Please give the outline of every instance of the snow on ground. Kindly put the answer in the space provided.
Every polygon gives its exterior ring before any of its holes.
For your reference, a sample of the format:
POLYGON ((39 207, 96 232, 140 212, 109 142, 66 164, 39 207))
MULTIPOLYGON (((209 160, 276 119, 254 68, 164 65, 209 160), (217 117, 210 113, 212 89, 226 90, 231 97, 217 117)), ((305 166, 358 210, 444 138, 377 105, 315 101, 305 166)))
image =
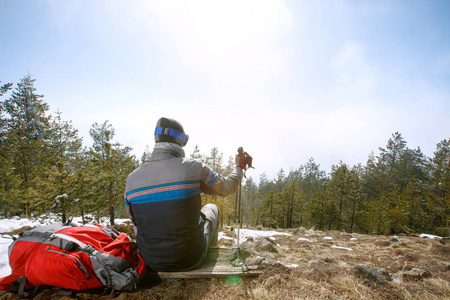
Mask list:
MULTIPOLYGON (((234 233, 235 237, 236 240, 239 233, 239 242, 242 243, 246 242, 249 237, 253 238, 262 237, 268 237, 272 239, 272 240, 276 240, 275 235, 284 235, 289 236, 292 234, 274 231, 264 231, 258 230, 244 229, 240 229, 238 234, 238 232, 236 228, 234 233)), ((219 232, 218 240, 219 239, 226 239, 233 240, 233 238, 226 236, 223 232, 219 232)))
MULTIPOLYGON (((33 219, 14 217, 10 219, 0 219, 0 233, 6 232, 10 232, 17 229, 21 228, 25 226, 34 227, 52 224, 61 222, 61 218, 53 214, 47 216, 40 216, 35 219, 33 219)), ((75 217, 72 219, 72 223, 77 224, 82 224, 82 217, 75 217)), ((104 217, 100 219, 100 224, 105 225, 109 224, 109 218, 104 217)), ((121 224, 128 221, 129 223, 129 219, 115 219, 115 225, 121 224)), ((87 215, 86 218, 93 219, 91 215, 87 215)))
POLYGON ((274 231, 265 231, 246 229, 240 229, 240 236, 241 238, 244 237, 246 238, 251 237, 255 238, 260 237, 272 237, 276 235, 282 235, 291 236, 291 234, 287 233, 280 232, 274 231))
POLYGON ((301 241, 312 242, 312 241, 306 238, 298 238, 298 241, 301 241))
POLYGON ((10 232, 16 229, 26 226, 34 227, 43 225, 39 222, 40 221, 35 220, 15 218, 11 219, 4 219, 0 220, 0 232, 10 232))
POLYGON ((437 239, 442 239, 442 237, 434 235, 426 234, 421 234, 420 237, 422 238, 437 239))
POLYGON ((0 238, 0 278, 8 275, 11 274, 11 270, 9 265, 8 252, 8 247, 9 245, 12 241, 12 239, 2 238, 0 238))
POLYGON ((331 248, 337 249, 341 249, 351 251, 353 251, 353 249, 345 247, 339 246, 331 246, 331 248))
MULTIPOLYGON (((52 224, 60 222, 60 218, 54 215, 48 216, 41 216, 34 220, 30 219, 21 219, 17 217, 9 219, 0 219, 0 233, 10 232, 17 229, 27 226, 34 227, 52 224)), ((5 235, 0 236, 0 278, 8 275, 12 272, 9 266, 8 251, 8 247, 12 242, 11 236, 5 235)), ((275 235, 291 235, 291 234, 274 231, 264 231, 245 229, 239 229, 239 239, 240 243, 244 243, 250 237, 254 238, 259 237, 270 237, 276 240, 275 235)), ((74 217, 71 223, 82 224, 82 220, 81 217, 74 217)), ((115 219, 115 224, 120 224, 129 221, 129 219, 115 219)), ((223 238, 226 239, 233 239, 233 238, 225 236, 223 232, 219 232, 219 240, 223 238)), ((102 218, 100 223, 103 225, 109 224, 109 218, 102 218)), ((237 239, 237 229, 235 233, 237 239)))

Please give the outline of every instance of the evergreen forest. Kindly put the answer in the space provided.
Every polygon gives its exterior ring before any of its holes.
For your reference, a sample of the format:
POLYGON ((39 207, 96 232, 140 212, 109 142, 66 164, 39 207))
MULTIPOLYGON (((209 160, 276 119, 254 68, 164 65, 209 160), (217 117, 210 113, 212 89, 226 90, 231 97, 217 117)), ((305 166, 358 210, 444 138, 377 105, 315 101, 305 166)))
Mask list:
MULTIPOLYGON (((360 164, 351 166, 342 161, 333 166, 329 174, 320 169, 320 165, 311 158, 303 165, 294 167, 287 172, 281 169, 273 180, 263 173, 257 183, 249 176, 243 180, 241 190, 241 209, 236 211, 237 201, 236 195, 225 197, 202 195, 204 203, 216 203, 221 211, 222 225, 238 224, 256 227, 281 228, 293 228, 300 227, 363 233, 393 234, 422 232, 447 235, 450 207, 450 139, 444 139, 438 143, 432 157, 426 157, 419 148, 410 150, 400 132, 394 132, 385 146, 379 148, 378 155, 370 154, 365 165, 360 164)), ((11 83, 0 84, 0 216, 5 218, 17 215, 29 217, 51 212, 59 214, 65 224, 71 215, 81 216, 108 217, 114 226, 114 218, 126 218, 123 202, 123 196, 126 178, 135 168, 148 161, 151 154, 148 149, 138 158, 132 154, 132 148, 116 142, 114 126, 107 121, 92 124, 89 133, 93 141, 92 145, 85 146, 72 122, 63 119, 62 112, 49 113, 49 106, 34 86, 35 80, 28 74, 15 85, 11 83)), ((196 147, 189 156, 202 161, 222 175, 228 174, 234 167, 234 158, 230 157, 226 160, 216 147, 205 154, 196 147)))

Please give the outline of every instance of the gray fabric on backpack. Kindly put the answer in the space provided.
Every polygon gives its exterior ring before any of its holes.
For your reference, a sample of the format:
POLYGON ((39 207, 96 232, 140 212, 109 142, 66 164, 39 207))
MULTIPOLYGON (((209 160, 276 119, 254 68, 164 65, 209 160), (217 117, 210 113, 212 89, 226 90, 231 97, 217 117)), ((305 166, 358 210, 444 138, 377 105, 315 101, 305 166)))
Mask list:
POLYGON ((137 272, 133 270, 127 261, 119 257, 100 252, 95 250, 91 254, 90 259, 97 277, 103 285, 113 288, 117 290, 126 291, 130 291, 135 289, 137 284, 139 281, 139 276, 137 272))
POLYGON ((11 257, 11 252, 15 244, 19 239, 22 241, 27 241, 36 243, 53 245, 61 248, 67 251, 73 251, 77 245, 72 241, 65 240, 57 238, 58 239, 52 238, 53 234, 58 231, 72 226, 63 226, 59 224, 50 225, 39 227, 33 229, 22 233, 22 234, 19 238, 9 245, 8 250, 8 257, 11 257))

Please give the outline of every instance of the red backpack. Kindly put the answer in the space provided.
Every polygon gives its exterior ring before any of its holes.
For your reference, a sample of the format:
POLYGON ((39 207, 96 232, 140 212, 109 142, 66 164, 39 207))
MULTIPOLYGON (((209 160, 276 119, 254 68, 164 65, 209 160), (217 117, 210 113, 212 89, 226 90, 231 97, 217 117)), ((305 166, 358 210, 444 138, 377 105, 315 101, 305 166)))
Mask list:
POLYGON ((145 274, 147 268, 139 254, 135 243, 124 233, 117 233, 100 225, 90 226, 66 226, 55 224, 36 228, 24 233, 9 246, 9 258, 12 274, 0 279, 0 290, 8 290, 15 286, 19 288, 19 294, 24 290, 33 288, 40 285, 47 285, 76 290, 83 290, 105 286, 113 290, 130 291, 135 289, 140 280, 145 274))

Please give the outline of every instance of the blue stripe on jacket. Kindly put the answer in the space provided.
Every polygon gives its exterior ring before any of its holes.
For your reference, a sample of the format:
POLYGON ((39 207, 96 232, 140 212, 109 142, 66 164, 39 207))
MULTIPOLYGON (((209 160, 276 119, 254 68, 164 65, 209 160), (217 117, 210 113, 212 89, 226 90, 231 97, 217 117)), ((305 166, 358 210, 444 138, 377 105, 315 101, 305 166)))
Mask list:
POLYGON ((125 196, 124 202, 128 207, 128 203, 140 203, 155 202, 171 200, 180 199, 191 197, 197 195, 201 193, 200 186, 200 181, 185 181, 181 182, 178 182, 154 186, 141 188, 128 192, 125 196))
POLYGON ((206 185, 210 187, 213 187, 215 184, 217 180, 218 175, 217 174, 213 169, 208 167, 208 171, 204 179, 203 180, 206 185))

